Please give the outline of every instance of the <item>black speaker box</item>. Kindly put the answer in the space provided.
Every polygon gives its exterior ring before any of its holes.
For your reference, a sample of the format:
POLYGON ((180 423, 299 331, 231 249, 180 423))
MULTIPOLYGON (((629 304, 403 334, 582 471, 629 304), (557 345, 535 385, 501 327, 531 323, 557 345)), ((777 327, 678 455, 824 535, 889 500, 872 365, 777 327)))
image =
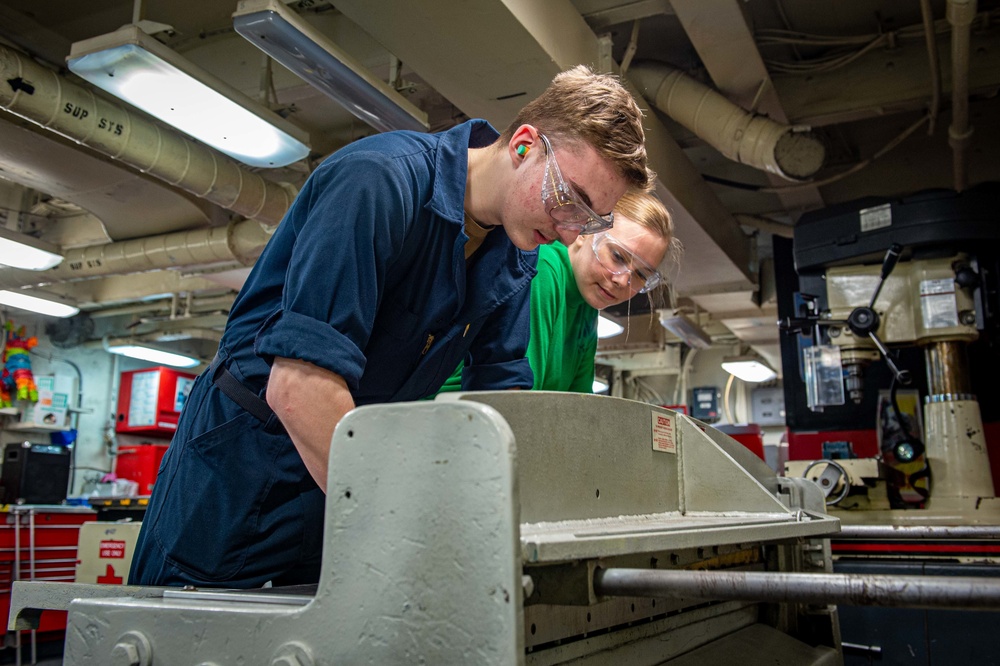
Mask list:
POLYGON ((70 469, 70 450, 62 446, 47 444, 34 444, 29 442, 7 443, 4 450, 0 492, 4 504, 58 504, 66 500, 70 469))

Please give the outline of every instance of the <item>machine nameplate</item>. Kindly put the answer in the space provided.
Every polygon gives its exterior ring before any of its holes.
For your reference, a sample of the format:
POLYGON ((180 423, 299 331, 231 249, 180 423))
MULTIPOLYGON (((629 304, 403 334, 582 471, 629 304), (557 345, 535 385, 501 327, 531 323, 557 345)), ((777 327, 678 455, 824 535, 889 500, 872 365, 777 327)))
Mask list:
POLYGON ((920 281, 921 311, 924 327, 928 329, 956 327, 959 323, 955 292, 954 279, 929 279, 920 281))
POLYGON ((867 232, 890 226, 892 222, 891 204, 887 203, 879 206, 859 210, 860 224, 860 228, 862 232, 867 232))

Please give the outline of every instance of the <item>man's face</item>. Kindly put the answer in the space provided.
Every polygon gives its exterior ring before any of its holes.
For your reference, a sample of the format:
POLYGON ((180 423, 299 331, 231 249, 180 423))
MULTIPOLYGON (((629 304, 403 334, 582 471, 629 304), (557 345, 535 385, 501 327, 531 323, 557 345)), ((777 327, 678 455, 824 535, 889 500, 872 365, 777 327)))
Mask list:
POLYGON ((610 162, 601 157, 593 147, 585 143, 550 142, 551 151, 547 151, 544 143, 539 136, 521 169, 516 182, 516 191, 509 200, 504 222, 506 232, 516 246, 523 250, 535 250, 538 245, 550 243, 557 239, 568 245, 572 244, 580 234, 580 228, 568 228, 550 214, 554 203, 552 192, 553 188, 564 182, 569 196, 562 197, 563 201, 577 200, 600 216, 607 216, 628 187, 624 177, 617 173, 610 162), (556 169, 547 161, 555 159, 556 169))

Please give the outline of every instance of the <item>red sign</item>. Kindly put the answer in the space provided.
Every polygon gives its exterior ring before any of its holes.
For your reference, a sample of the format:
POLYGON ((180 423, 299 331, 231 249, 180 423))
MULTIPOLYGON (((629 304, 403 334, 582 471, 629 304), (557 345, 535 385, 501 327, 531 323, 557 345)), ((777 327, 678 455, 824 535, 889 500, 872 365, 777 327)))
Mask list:
POLYGON ((125 541, 111 540, 100 542, 100 558, 110 558, 123 559, 125 556, 125 541))

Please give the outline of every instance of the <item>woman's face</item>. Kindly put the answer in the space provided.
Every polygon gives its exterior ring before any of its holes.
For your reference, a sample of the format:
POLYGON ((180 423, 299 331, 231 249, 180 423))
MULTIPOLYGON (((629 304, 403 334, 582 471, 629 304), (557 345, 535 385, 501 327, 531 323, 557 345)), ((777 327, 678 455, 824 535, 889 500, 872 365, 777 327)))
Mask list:
MULTIPOLYGON (((599 261, 593 249, 594 236, 580 236, 569 248, 570 258, 578 288, 586 302, 598 310, 624 302, 636 294, 640 287, 630 283, 630 276, 628 272, 616 274, 604 267, 599 261)), ((623 215, 616 213, 613 229, 608 232, 617 241, 652 267, 658 266, 668 248, 667 240, 623 215)))

